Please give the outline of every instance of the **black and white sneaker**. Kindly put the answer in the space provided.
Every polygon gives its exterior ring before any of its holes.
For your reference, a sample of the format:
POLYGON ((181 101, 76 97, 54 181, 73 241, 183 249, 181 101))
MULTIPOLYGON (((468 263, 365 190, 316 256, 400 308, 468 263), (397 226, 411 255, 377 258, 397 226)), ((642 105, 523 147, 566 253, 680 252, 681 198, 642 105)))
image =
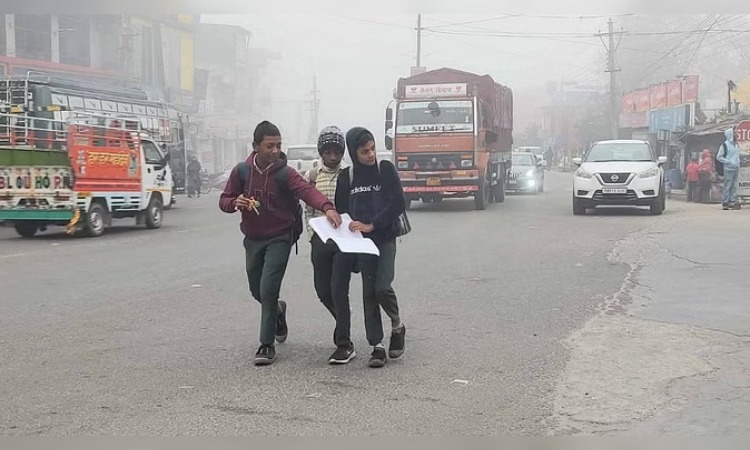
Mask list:
POLYGON ((254 360, 254 364, 257 366, 264 366, 272 364, 276 358, 276 354, 274 346, 268 345, 261 345, 256 353, 254 360))
POLYGON ((287 306, 286 302, 280 300, 278 303, 278 313, 276 326, 275 337, 277 342, 281 343, 285 342, 288 336, 288 328, 286 318, 287 306))
POLYGON ((355 358, 356 354, 353 343, 346 347, 342 346, 338 347, 330 357, 329 360, 329 364, 336 365, 341 365, 346 364, 355 358))
POLYGON ((375 346, 367 365, 372 368, 378 368, 383 367, 386 363, 386 352, 384 347, 380 346, 375 346))
POLYGON ((393 330, 391 335, 388 354, 389 358, 394 359, 401 357, 403 355, 405 347, 405 336, 406 330, 404 324, 401 327, 393 330))

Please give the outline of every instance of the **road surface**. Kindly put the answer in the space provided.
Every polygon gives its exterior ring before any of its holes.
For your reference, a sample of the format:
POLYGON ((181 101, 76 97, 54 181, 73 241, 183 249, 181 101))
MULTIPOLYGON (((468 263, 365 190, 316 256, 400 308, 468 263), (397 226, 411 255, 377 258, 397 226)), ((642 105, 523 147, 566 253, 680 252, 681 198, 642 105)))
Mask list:
MULTIPOLYGON (((626 257, 640 237, 656 229, 665 234, 696 211, 677 204, 660 217, 621 209, 576 217, 571 214, 571 174, 549 173, 543 195, 510 195, 506 202, 475 212, 472 199, 426 205, 417 204, 409 213, 414 230, 398 246, 396 288, 408 330, 406 355, 378 370, 364 367, 369 353, 364 337, 360 281, 352 282, 353 336, 359 357, 347 366, 328 366, 333 322, 314 295, 308 243, 300 240, 299 256, 293 254, 281 295, 289 304, 289 340, 279 346, 275 365, 258 369, 251 364, 257 346, 259 306, 248 296, 238 216, 219 212, 216 192, 193 201, 181 196, 178 208, 165 212, 164 227, 153 232, 124 223, 97 239, 70 238, 53 229, 25 241, 0 226, 0 435, 177 435, 391 435, 473 435, 611 433, 633 428, 629 425, 598 428, 584 410, 597 419, 614 407, 605 399, 582 405, 583 391, 599 382, 588 375, 611 377, 617 365, 600 366, 591 351, 613 332, 626 333, 634 324, 596 322, 610 318, 637 320, 618 296, 638 275, 626 257)), ((662 278, 678 277, 679 267, 674 265, 662 278)), ((615 346, 626 362, 631 348, 615 346)), ((616 417, 610 422, 628 424, 638 419, 616 417)), ((639 388, 626 379, 624 390, 639 388)), ((700 210, 707 218, 715 211, 700 210)))

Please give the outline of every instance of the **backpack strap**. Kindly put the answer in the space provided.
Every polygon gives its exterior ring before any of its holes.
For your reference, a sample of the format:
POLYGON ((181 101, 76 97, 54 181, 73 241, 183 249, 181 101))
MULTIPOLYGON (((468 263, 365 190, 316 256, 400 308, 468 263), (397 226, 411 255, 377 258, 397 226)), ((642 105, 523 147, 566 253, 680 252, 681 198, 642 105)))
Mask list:
POLYGON ((241 182, 243 187, 243 194, 247 188, 247 184, 250 172, 249 165, 244 161, 237 164, 236 168, 241 182))

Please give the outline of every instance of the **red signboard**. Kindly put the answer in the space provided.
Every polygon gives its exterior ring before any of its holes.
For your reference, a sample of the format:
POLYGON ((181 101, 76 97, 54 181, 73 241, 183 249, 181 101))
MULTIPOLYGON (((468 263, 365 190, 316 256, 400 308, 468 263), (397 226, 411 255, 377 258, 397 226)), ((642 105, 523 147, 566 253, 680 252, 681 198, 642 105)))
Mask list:
POLYGON ((688 103, 698 102, 699 92, 699 76, 696 75, 686 76, 683 86, 683 102, 688 103))
POLYGON ((645 112, 650 111, 651 107, 650 93, 649 89, 643 89, 635 92, 636 99, 635 100, 635 112, 645 112))
POLYGON ((661 109, 667 107, 667 84, 665 83, 655 85, 650 87, 650 97, 651 109, 661 109))
POLYGON ((628 92, 623 95, 623 101, 622 112, 627 113, 633 112, 635 109, 635 100, 636 92, 628 92))
POLYGON ((750 121, 745 120, 738 123, 736 127, 736 130, 739 134, 737 141, 740 142, 745 142, 750 141, 750 121))
POLYGON ((683 103, 682 94, 682 83, 679 79, 674 81, 669 81, 667 84, 667 106, 675 106, 679 105, 683 103))

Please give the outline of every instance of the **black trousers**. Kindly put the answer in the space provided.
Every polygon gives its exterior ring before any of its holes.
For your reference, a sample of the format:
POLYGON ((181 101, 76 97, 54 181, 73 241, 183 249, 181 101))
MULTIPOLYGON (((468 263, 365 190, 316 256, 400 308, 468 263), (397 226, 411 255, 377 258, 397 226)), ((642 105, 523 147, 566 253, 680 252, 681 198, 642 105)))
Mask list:
POLYGON ((699 181, 688 181, 687 198, 687 202, 699 202, 699 181))
POLYGON ((325 243, 315 234, 311 241, 312 246, 311 253, 311 258, 314 270, 314 286, 319 299, 334 318, 336 322, 334 334, 334 342, 336 346, 347 346, 351 344, 351 316, 349 292, 352 271, 356 255, 340 252, 336 244, 332 242, 325 243))

